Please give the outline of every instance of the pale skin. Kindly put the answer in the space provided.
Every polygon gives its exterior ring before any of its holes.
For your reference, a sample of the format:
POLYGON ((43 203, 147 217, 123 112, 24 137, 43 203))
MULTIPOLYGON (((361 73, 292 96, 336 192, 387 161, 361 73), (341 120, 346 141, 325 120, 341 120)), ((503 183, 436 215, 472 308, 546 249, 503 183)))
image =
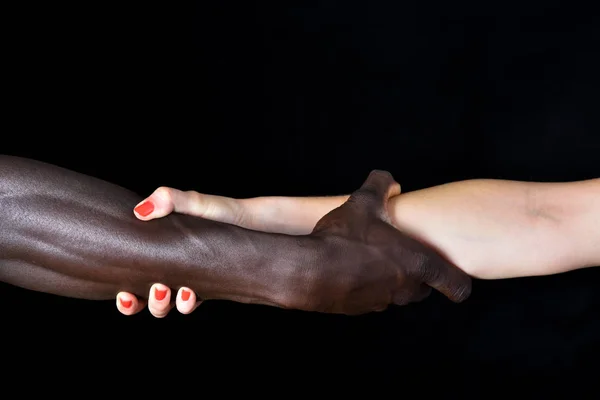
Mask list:
MULTIPOLYGON (((473 277, 481 279, 500 279, 557 274, 577 269, 600 265, 600 179, 561 183, 541 183, 483 179, 456 182, 398 195, 389 201, 389 212, 394 226, 433 247, 454 264, 473 277)), ((186 214, 233 224, 255 230, 299 235, 310 233, 319 219, 346 201, 349 196, 313 197, 261 197, 246 199, 235 199, 161 187, 137 206, 133 213, 140 219, 146 221, 163 217, 173 212, 186 214)), ((158 283, 152 287, 147 301, 127 292, 117 294, 117 307, 124 315, 133 315, 144 309, 147 302, 150 313, 156 317, 165 317, 174 306, 183 314, 190 314, 201 303, 193 291, 185 287, 179 288, 173 302, 171 288, 158 283)))

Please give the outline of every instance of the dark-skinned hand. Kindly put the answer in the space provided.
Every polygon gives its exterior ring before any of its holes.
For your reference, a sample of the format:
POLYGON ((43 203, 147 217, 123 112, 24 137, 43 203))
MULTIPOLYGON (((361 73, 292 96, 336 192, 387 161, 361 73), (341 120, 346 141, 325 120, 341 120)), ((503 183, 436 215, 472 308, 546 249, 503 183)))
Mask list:
POLYGON ((471 290, 471 278, 430 248, 396 229, 391 223, 387 210, 387 200, 400 193, 400 187, 389 172, 375 170, 371 173, 360 189, 354 192, 346 203, 328 213, 318 222, 310 236, 316 241, 317 259, 308 264, 305 274, 299 274, 298 286, 308 289, 299 298, 298 308, 322 312, 354 315, 386 309, 390 304, 403 305, 424 300, 434 288, 455 302, 461 302, 469 297, 471 290), (310 277, 307 282, 301 276, 310 277))

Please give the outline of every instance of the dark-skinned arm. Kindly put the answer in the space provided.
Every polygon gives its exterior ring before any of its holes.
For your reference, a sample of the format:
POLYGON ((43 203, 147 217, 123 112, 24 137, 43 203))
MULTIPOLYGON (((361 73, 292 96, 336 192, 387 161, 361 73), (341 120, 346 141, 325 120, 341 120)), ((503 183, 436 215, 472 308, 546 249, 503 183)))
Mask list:
POLYGON ((143 199, 129 190, 101 180, 42 162, 10 156, 0 156, 0 280, 20 287, 64 296, 91 299, 113 299, 120 290, 144 296, 153 282, 161 282, 173 288, 184 286, 191 288, 203 299, 220 299, 331 313, 357 314, 384 309, 391 304, 405 304, 425 298, 433 287, 455 302, 469 297, 471 285, 469 277, 430 248, 392 227, 387 211, 387 199, 400 191, 389 173, 374 171, 363 185, 348 201, 322 218, 311 234, 299 236, 260 232, 218 222, 179 214, 148 222, 139 221, 132 213, 133 207, 143 199))
POLYGON ((42 162, 10 156, 0 156, 0 280, 23 288, 65 296, 88 299, 112 299, 119 290, 126 290, 141 296, 146 295, 153 281, 167 282, 172 287, 189 286, 207 298, 286 306, 289 299, 288 277, 298 266, 302 252, 297 239, 289 236, 257 232, 209 220, 178 215, 147 223, 137 220, 131 210, 142 198, 129 190, 101 180, 42 162))

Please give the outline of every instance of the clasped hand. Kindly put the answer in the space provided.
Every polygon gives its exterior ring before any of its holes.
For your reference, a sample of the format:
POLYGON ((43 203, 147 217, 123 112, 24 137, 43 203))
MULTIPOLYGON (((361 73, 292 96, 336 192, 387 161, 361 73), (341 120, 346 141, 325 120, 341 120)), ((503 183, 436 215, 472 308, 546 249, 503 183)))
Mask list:
MULTIPOLYGON (((353 315, 385 310, 390 304, 401 305, 424 300, 434 288, 454 302, 461 302, 469 296, 471 289, 470 277, 427 246, 394 228, 388 215, 387 204, 390 198, 400 194, 400 186, 386 171, 373 171, 361 187, 342 204, 322 217, 309 235, 313 260, 307 260, 306 267, 294 274, 291 285, 295 288, 290 307, 303 310, 353 315)), ((136 207, 135 215, 144 221, 162 217, 174 211, 234 224, 256 230, 273 231, 273 221, 278 217, 263 204, 255 203, 250 207, 240 200, 177 190, 162 187, 136 207)), ((157 282, 151 289, 148 299, 149 310, 155 317, 165 317, 174 305, 184 314, 192 312, 202 301, 187 287, 179 288, 175 302, 171 302, 171 289, 157 282)), ((132 315, 142 310, 147 300, 138 298, 130 293, 121 292, 117 296, 117 307, 123 314, 132 315)), ((298 227, 289 226, 290 231, 296 232, 298 227)))

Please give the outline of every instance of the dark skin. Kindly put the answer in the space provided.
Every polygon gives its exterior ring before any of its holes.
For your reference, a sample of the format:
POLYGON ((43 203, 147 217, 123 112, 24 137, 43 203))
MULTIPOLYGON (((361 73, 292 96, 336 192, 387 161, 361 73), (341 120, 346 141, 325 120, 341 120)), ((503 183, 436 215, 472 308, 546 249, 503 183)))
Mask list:
POLYGON ((70 297, 101 300, 113 299, 119 291, 127 291, 145 298, 153 282, 161 282, 172 288, 189 287, 205 300, 220 299, 312 311, 353 315, 383 310, 392 304, 403 305, 425 299, 433 287, 456 303, 468 299, 471 289, 470 277, 428 247, 397 230, 390 223, 386 208, 388 198, 399 193, 399 186, 388 172, 373 171, 360 189, 353 193, 348 201, 322 218, 310 235, 294 236, 260 232, 205 219, 177 214, 148 222, 139 221, 130 211, 143 198, 122 187, 72 171, 37 161, 9 156, 0 156, 0 280, 23 288, 70 297))

